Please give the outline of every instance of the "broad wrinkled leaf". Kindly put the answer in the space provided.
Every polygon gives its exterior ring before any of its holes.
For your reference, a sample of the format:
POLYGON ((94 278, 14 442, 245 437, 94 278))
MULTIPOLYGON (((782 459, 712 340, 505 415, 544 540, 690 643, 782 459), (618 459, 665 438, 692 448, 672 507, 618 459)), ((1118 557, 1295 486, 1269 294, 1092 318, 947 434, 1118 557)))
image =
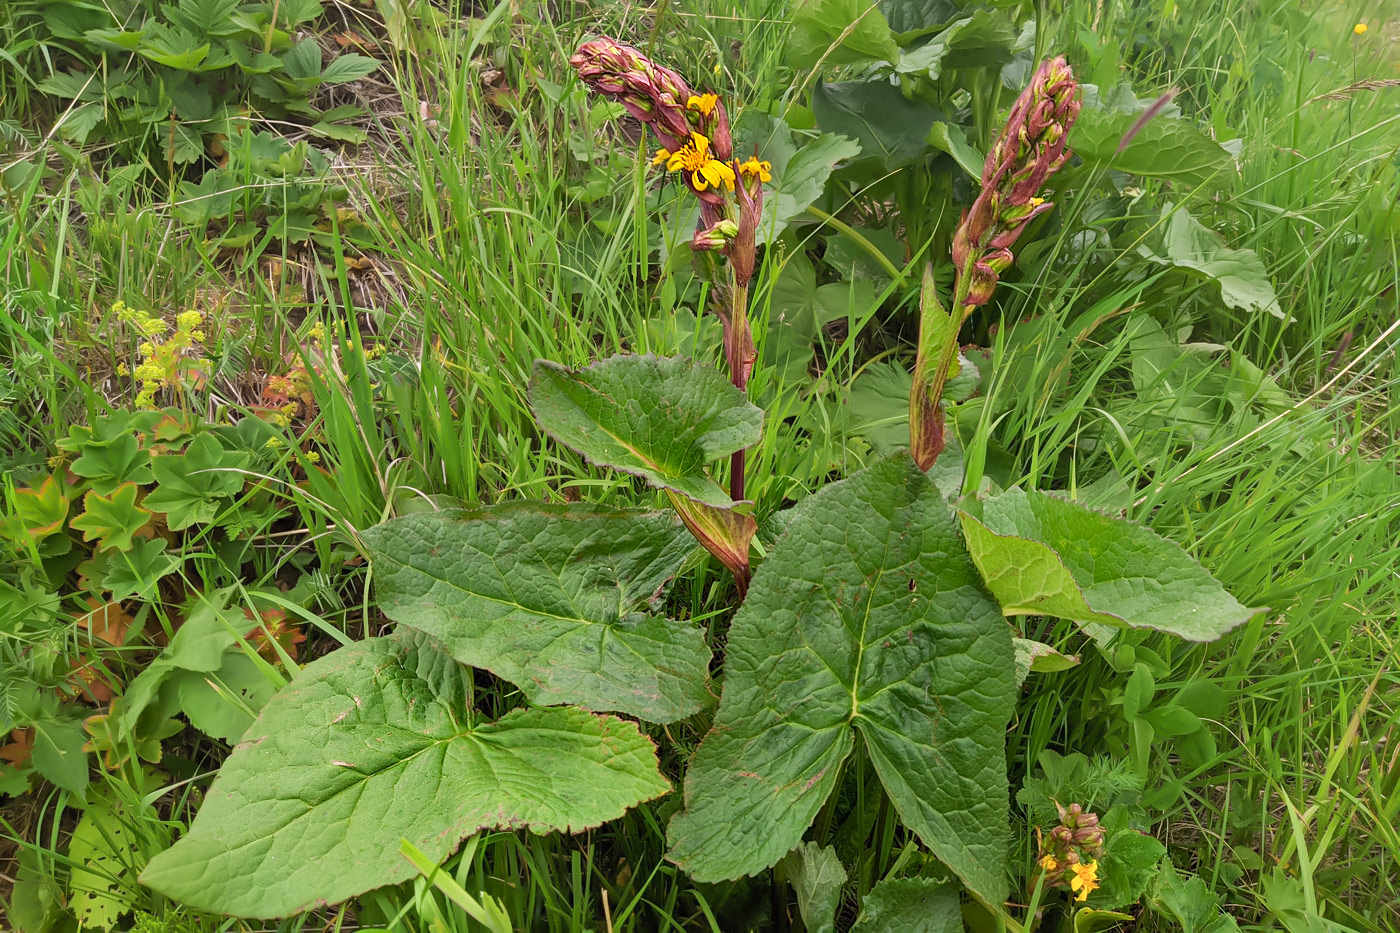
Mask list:
POLYGON ((919 36, 943 27, 959 13, 959 4, 951 0, 878 0, 878 6, 886 18, 889 27, 902 45, 919 36))
POLYGON ((825 67, 880 61, 894 63, 899 51, 884 16, 878 6, 866 0, 800 0, 793 12, 788 58, 792 66, 804 69, 820 64, 825 67))
POLYGON ((1085 623, 1164 631, 1192 641, 1214 641, 1263 610, 1241 606, 1206 570, 1175 543, 1134 522, 1119 519, 1045 493, 1015 489, 980 500, 968 500, 961 515, 967 545, 987 584, 1007 615, 1049 615, 1085 623))
POLYGON ((769 867, 795 847, 830 793, 858 732, 897 811, 907 825, 982 898, 999 904, 1005 897, 1007 779, 1000 749, 1014 696, 1011 634, 982 588, 958 534, 950 506, 907 454, 898 454, 806 498, 757 574, 729 633, 723 694, 714 727, 697 750, 686 776, 684 811, 669 824, 670 856, 701 882, 737 878, 769 867))
POLYGON ((788 223, 802 213, 820 198, 834 167, 839 163, 858 156, 861 151, 859 144, 843 136, 827 133, 804 145, 784 166, 781 174, 776 174, 764 204, 764 222, 760 230, 760 243, 771 240, 786 227, 788 223))
POLYGON ((804 926, 811 933, 835 933, 835 914, 840 902, 841 890, 847 879, 847 873, 834 849, 807 842, 795 849, 781 860, 777 869, 794 890, 804 926))
POLYGON ((1207 183, 1224 184, 1232 172, 1232 158, 1229 152, 1187 120, 1159 116, 1147 123, 1121 153, 1117 151, 1120 141, 1140 116, 1140 112, 1126 113, 1085 108, 1075 123, 1069 138, 1069 145, 1086 163, 1101 164, 1135 175, 1168 179, 1188 187, 1207 183))
POLYGON ((97 541, 99 549, 131 550, 134 543, 133 536, 150 521, 153 512, 136 504, 140 488, 134 483, 125 483, 115 488, 110 495, 104 496, 90 489, 84 497, 84 511, 72 519, 70 524, 73 529, 82 532, 84 541, 97 541))
POLYGON ((757 443, 761 434, 763 414, 715 368, 679 358, 618 355, 576 372, 546 360, 537 360, 529 394, 534 417, 556 440, 580 452, 590 462, 643 477, 654 486, 671 489, 714 507, 733 507, 732 499, 705 474, 706 464, 757 443))
POLYGON ((1159 251, 1143 246, 1138 251, 1153 262, 1190 271, 1219 285, 1223 302, 1228 306, 1246 311, 1265 311, 1281 320, 1288 317, 1280 306, 1274 289, 1261 260, 1252 249, 1229 249, 1220 235, 1204 226, 1185 210, 1169 204, 1164 207, 1162 217, 1165 224, 1159 251))
POLYGON ((1001 65, 1010 62, 1017 35, 1009 19, 1002 13, 991 10, 977 10, 971 15, 955 20, 923 45, 903 52, 896 66, 896 72, 922 75, 932 80, 939 80, 944 69, 1001 65))
POLYGON ((397 518, 365 531, 380 607, 389 618, 433 636, 459 661, 487 670, 518 685, 535 704, 579 703, 593 709, 625 712, 654 722, 669 722, 694 713, 707 701, 706 676, 710 655, 699 628, 638 610, 673 576, 694 546, 687 531, 670 514, 617 510, 582 504, 569 506, 511 503, 478 510, 418 513, 397 518))
POLYGON ((960 933, 964 930, 957 887, 950 883, 924 878, 885 879, 875 885, 862 901, 860 915, 852 933, 960 933))
POLYGON ((936 107, 923 101, 906 99, 898 87, 882 82, 858 81, 832 84, 818 83, 812 91, 812 106, 820 129, 856 140, 862 153, 856 161, 861 164, 872 164, 882 171, 891 171, 929 155, 928 137, 935 121, 946 119, 946 115, 936 107))
POLYGON ((653 743, 630 722, 573 709, 518 709, 492 723, 472 722, 465 705, 470 673, 422 639, 395 637, 364 640, 309 664, 292 684, 274 696, 220 771, 187 835, 154 858, 141 876, 142 883, 191 906, 241 917, 282 917, 412 877, 415 869, 399 855, 400 839, 407 839, 436 863, 452 852, 463 838, 483 828, 580 831, 621 815, 627 808, 667 792, 669 784, 658 772, 653 743))

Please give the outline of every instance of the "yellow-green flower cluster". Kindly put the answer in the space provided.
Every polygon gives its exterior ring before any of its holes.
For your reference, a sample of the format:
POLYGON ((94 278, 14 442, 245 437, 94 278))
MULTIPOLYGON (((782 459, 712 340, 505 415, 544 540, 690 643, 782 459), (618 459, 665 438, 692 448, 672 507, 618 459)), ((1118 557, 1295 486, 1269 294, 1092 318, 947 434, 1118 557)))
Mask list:
POLYGON ((131 373, 139 385, 134 404, 138 408, 154 408, 156 391, 178 385, 183 356, 191 347, 204 341, 205 335, 202 329, 203 316, 199 311, 189 310, 176 315, 174 332, 166 321, 145 311, 129 308, 123 301, 113 304, 112 311, 142 338, 138 346, 139 363, 131 373))

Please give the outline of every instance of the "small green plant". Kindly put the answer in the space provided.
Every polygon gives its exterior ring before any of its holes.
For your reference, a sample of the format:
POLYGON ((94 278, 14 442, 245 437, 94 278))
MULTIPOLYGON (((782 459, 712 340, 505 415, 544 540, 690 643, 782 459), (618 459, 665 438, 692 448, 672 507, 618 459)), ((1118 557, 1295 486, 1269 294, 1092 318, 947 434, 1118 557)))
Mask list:
POLYGON ((322 15, 320 0, 279 0, 246 4, 236 0, 180 0, 174 3, 132 0, 96 5, 62 0, 28 12, 61 54, 54 56, 54 71, 38 83, 38 90, 53 97, 63 109, 59 132, 74 144, 109 142, 124 160, 140 163, 164 177, 176 166, 218 161, 224 141, 250 122, 250 111, 267 120, 300 119, 314 135, 333 140, 359 142, 364 132, 344 123, 364 112, 359 107, 341 106, 322 112, 311 100, 318 88, 364 78, 380 66, 376 60, 356 53, 342 54, 324 63, 322 49, 313 38, 293 39, 292 31, 322 15))
MULTIPOLYGON (((676 514, 530 502, 407 513, 362 532, 381 609, 399 628, 321 657, 268 703, 221 770, 188 834, 144 869, 142 882, 189 905, 241 916, 280 917, 406 879, 443 860, 469 835, 495 826, 571 832, 596 825, 673 789, 643 726, 691 719, 707 732, 685 768, 683 802, 666 829, 670 858, 700 883, 739 879, 773 868, 794 887, 810 927, 829 926, 847 873, 834 849, 804 839, 814 823, 827 823, 843 778, 857 770, 932 857, 927 871, 880 880, 866 896, 858 929, 906 929, 913 904, 958 923, 960 890, 998 922, 1017 930, 1034 926, 1038 913, 1010 914, 1008 870, 1033 880, 1032 903, 1061 889, 1088 914, 1142 897, 1162 854, 1111 811, 1104 820, 1067 800, 1034 866, 1011 866, 1005 735, 1020 681, 1031 671, 1062 669, 1075 661, 1025 636, 1007 619, 1046 615, 1071 620, 1106 651, 1140 629, 1209 642, 1254 617, 1180 547, 1141 526, 1041 491, 935 480, 964 473, 945 439, 942 394, 955 370, 958 325, 993 292, 1028 221, 1052 209, 1040 192, 1064 162, 1081 90, 1062 58, 1036 69, 982 167, 982 191, 951 240, 956 279, 947 309, 930 274, 924 282, 908 441, 898 450, 767 520, 775 529, 760 549, 753 503, 745 500, 744 451, 761 440, 765 416, 744 391, 755 357, 748 296, 766 204, 778 203, 805 148, 779 166, 737 150, 724 103, 634 49, 607 38, 585 43, 571 61, 587 85, 623 106, 658 136, 655 164, 674 174, 698 206, 691 246, 711 277, 728 381, 712 367, 689 359, 620 355, 577 370, 538 360, 528 400, 547 434, 601 468, 617 469, 664 491, 676 514), (695 554, 696 540, 733 574, 735 613, 723 641, 719 703, 714 709, 706 633, 695 623, 667 617, 661 596, 695 554), (497 715, 477 707, 475 668, 515 686, 528 704, 497 715), (710 468, 728 462, 727 488, 710 468)), ((813 140, 812 173, 824 179, 846 145, 830 135, 813 140)))

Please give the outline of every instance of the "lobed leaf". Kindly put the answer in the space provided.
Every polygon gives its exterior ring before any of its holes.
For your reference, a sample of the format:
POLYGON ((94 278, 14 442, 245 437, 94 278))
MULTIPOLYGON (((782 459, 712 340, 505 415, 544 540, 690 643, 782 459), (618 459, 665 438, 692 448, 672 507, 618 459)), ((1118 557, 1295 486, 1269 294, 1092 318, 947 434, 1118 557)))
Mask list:
POLYGON ((309 664, 292 684, 274 696, 221 769, 187 835, 150 861, 140 880, 161 893, 197 908, 243 917, 283 917, 412 877, 416 871, 398 852, 405 838, 436 863, 450 854, 464 837, 484 828, 579 831, 621 815, 629 807, 667 792, 670 784, 658 773, 654 745, 632 723, 575 709, 517 709, 493 723, 471 722, 465 704, 470 674, 422 637, 370 638, 309 664))
POLYGON ((799 504, 787 530, 760 568, 729 633, 724 687, 716 722, 691 761, 685 784, 685 811, 673 818, 668 831, 671 857, 701 882, 738 878, 768 868, 794 848, 830 793, 858 732, 902 820, 982 898, 996 904, 1006 897, 1007 780, 1001 746, 1015 696, 1011 634, 984 591, 956 529, 951 508, 906 453, 899 453, 822 490, 799 504))
POLYGON ((389 618, 435 637, 458 661, 485 669, 518 685, 532 702, 543 705, 577 703, 594 709, 624 712, 654 722, 670 722, 694 713, 708 701, 706 682, 710 654, 698 627, 637 610, 676 573, 694 545, 687 532, 670 514, 611 509, 583 504, 566 506, 512 503, 477 510, 417 513, 393 519, 366 531, 381 609, 389 618))
POLYGON ((980 500, 969 500, 960 514, 967 545, 987 584, 1007 616, 1037 614, 1122 628, 1150 629, 1174 634, 1191 641, 1214 641, 1264 609, 1243 607, 1181 547, 1145 527, 1045 493, 1015 489, 980 500))

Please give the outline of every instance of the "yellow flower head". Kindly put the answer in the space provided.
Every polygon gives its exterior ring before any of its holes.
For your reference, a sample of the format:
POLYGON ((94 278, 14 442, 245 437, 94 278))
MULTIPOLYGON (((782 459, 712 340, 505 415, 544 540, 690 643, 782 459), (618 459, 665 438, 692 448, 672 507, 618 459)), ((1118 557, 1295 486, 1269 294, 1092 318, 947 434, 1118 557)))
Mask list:
POLYGON ((1097 861, 1093 860, 1085 864, 1076 864, 1071 866, 1074 875, 1070 880, 1070 886, 1075 895, 1076 900, 1082 902, 1086 900, 1090 894, 1099 887, 1097 875, 1097 861))
POLYGON ((686 109, 696 111, 706 117, 710 116, 718 102, 718 96, 713 93, 707 93, 699 96, 694 95, 690 96, 686 105, 686 109))
POLYGON ((701 133, 692 132, 690 142, 680 149, 669 154, 665 165, 669 172, 690 172, 690 180, 695 189, 702 192, 712 187, 718 188, 722 185, 733 190, 736 175, 732 167, 713 158, 710 152, 710 140, 701 133))
POLYGON ((1355 35, 1361 35, 1367 32, 1369 26, 1365 23, 1357 23, 1354 27, 1353 31, 1355 35))
POLYGON ((666 163, 671 157, 672 153, 667 149, 663 147, 658 149, 652 160, 651 164, 654 166, 666 163))
POLYGON ((764 183, 771 181, 771 163, 767 161, 760 161, 755 157, 751 157, 739 166, 741 174, 750 177, 756 176, 764 183))
POLYGON ((1059 864, 1053 855, 1047 854, 1038 861, 1040 865, 1046 872, 1053 872, 1058 870, 1059 864))
POLYGON ((1029 201, 1031 207, 1037 207, 1045 202, 1045 198, 1035 197, 1031 197, 1029 201))

